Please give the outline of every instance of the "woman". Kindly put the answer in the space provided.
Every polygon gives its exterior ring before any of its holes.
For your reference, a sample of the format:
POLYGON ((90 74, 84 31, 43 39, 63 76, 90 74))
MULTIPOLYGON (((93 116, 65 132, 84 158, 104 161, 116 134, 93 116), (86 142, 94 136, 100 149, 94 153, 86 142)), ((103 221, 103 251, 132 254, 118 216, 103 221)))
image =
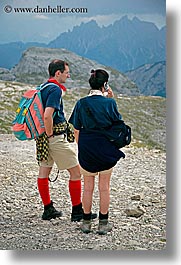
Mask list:
POLYGON ((109 75, 104 69, 91 70, 91 75, 89 82, 91 89, 88 96, 81 99, 77 102, 75 106, 69 121, 75 127, 75 135, 78 146, 78 157, 82 173, 84 177, 84 187, 82 203, 84 212, 83 217, 83 223, 80 225, 82 232, 87 233, 91 232, 91 214, 92 200, 94 188, 95 176, 99 175, 99 194, 100 200, 99 219, 98 234, 105 234, 112 230, 112 225, 108 220, 110 197, 110 180, 112 171, 118 160, 125 157, 124 153, 113 145, 105 136, 101 129, 105 129, 110 127, 115 122, 122 119, 121 115, 118 111, 116 103, 113 98, 113 93, 111 89, 108 85, 108 81, 109 75), (104 96, 106 92, 108 96, 104 96))

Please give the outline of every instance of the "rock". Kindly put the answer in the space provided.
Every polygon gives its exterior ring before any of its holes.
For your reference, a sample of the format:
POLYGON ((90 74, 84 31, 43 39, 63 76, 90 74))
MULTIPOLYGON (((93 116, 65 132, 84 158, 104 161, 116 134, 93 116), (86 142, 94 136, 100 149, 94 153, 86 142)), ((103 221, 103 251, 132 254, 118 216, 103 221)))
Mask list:
POLYGON ((137 194, 139 195, 135 195, 131 196, 131 200, 133 200, 140 201, 141 199, 141 195, 137 194))
POLYGON ((145 213, 145 211, 142 211, 144 210, 138 207, 134 209, 126 209, 125 212, 127 215, 127 217, 134 217, 138 218, 139 217, 145 213))

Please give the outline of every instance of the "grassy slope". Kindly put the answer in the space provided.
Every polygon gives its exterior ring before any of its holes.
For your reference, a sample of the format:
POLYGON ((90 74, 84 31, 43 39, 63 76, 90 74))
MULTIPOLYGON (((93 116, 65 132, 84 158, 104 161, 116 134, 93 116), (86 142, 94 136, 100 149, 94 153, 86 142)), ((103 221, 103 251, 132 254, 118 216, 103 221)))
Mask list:
MULTIPOLYGON (((166 99, 157 97, 147 97, 141 96, 139 97, 120 97, 122 98, 115 97, 119 110, 122 115, 124 120, 127 124, 131 126, 132 130, 132 137, 133 135, 132 145, 139 147, 143 146, 147 146, 149 148, 157 148, 166 151, 166 99)), ((11 133, 11 123, 15 116, 15 112, 20 98, 24 90, 28 89, 25 84, 17 83, 5 82, 1 82, 0 85, 0 133, 11 133)), ((79 98, 87 94, 88 90, 69 90, 64 98, 64 102, 65 110, 67 118, 68 118, 75 103, 79 98)))

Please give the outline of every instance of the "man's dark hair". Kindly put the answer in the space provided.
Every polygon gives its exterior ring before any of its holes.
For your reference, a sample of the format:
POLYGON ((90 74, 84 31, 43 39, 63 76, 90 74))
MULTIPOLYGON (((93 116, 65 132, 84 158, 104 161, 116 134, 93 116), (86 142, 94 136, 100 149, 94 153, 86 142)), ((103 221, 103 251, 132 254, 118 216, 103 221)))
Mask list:
POLYGON ((54 77, 57 70, 60 70, 62 74, 64 72, 66 64, 68 67, 68 63, 62 60, 54 59, 56 60, 51 61, 51 63, 49 65, 48 69, 50 77, 54 77))
POLYGON ((99 90, 100 90, 102 86, 103 86, 105 82, 108 82, 109 75, 105 70, 101 69, 96 69, 98 70, 91 70, 91 76, 89 80, 89 83, 92 89, 99 90))

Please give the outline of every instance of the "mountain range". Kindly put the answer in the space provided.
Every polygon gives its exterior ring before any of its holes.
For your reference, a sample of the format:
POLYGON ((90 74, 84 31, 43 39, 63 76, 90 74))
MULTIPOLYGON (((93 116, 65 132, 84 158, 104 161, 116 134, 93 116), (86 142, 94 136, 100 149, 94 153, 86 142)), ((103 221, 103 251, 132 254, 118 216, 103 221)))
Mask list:
POLYGON ((64 48, 84 57, 94 60, 104 65, 109 66, 123 72, 132 70, 144 64, 150 64, 166 60, 166 26, 159 30, 154 23, 142 21, 135 17, 131 20, 126 16, 125 16, 108 26, 99 27, 97 23, 93 20, 87 23, 83 23, 79 26, 76 26, 70 31, 62 33, 54 40, 47 44, 41 43, 28 43, 16 42, 4 44, 0 44, 0 52, 1 58, 0 63, 0 67, 10 69, 18 63, 21 57, 23 51, 32 46, 38 47, 57 48, 64 48))
POLYGON ((106 27, 99 27, 97 23, 93 20, 87 23, 83 23, 79 26, 75 26, 72 31, 69 31, 61 34, 54 40, 49 43, 48 46, 54 48, 65 48, 76 53, 81 56, 97 61, 102 64, 116 69, 122 72, 132 70, 146 63, 153 63, 165 60, 166 31, 166 27, 164 27, 160 30, 156 27, 154 23, 146 22, 142 21, 135 17, 131 21, 126 15, 123 18, 106 27))
POLYGON ((92 69, 96 69, 101 68, 105 69, 110 75, 110 84, 113 90, 117 93, 128 95, 140 95, 140 92, 135 82, 130 81, 130 79, 120 72, 110 67, 106 67, 92 60, 87 59, 80 56, 72 52, 68 51, 64 49, 58 49, 37 47, 33 47, 26 50, 23 54, 18 64, 10 70, 0 68, 0 80, 6 80, 17 81, 23 83, 32 84, 37 85, 44 82, 48 79, 48 66, 52 58, 60 58, 68 62, 70 68, 71 78, 68 79, 66 83, 67 88, 84 88, 88 91, 90 88, 88 81, 92 69), (9 74, 9 79, 6 78, 9 74))
MULTIPOLYGON (((17 42, 4 44, 0 44, 0 53, 1 57, 0 64, 0 79, 5 80, 19 80, 25 82, 35 83, 38 77, 37 74, 42 68, 43 72, 42 77, 47 75, 47 73, 42 65, 42 53, 47 52, 58 58, 64 54, 69 54, 72 59, 71 53, 79 55, 78 60, 79 62, 81 57, 83 61, 83 69, 85 67, 100 65, 111 69, 111 71, 125 76, 133 86, 137 87, 137 91, 133 88, 133 95, 138 94, 139 89, 139 94, 150 95, 166 96, 166 71, 165 67, 166 53, 166 26, 159 30, 153 23, 142 21, 135 17, 131 20, 126 16, 106 27, 99 27, 97 23, 93 20, 87 23, 83 23, 79 26, 75 26, 72 30, 61 34, 54 40, 48 44, 31 42, 27 43, 17 42), (36 51, 33 56, 38 56, 36 60, 31 58, 40 68, 37 67, 31 63, 29 51, 29 47, 41 47, 41 51, 36 55, 36 51), (27 67, 24 62, 22 68, 21 66, 25 59, 28 52, 28 66, 30 72, 25 74, 27 67), (61 50, 60 53, 54 51, 61 50), (89 58, 89 63, 85 63, 89 58), (49 51, 53 48, 53 52, 49 51), (38 59, 40 56, 40 64, 38 59), (21 70, 18 74, 18 69, 21 70)), ((115 90, 120 92, 119 86, 123 88, 122 83, 118 84, 119 78, 115 86, 115 90)), ((46 63, 54 58, 45 54, 46 59, 46 63)), ((130 87, 126 93, 127 87, 126 85, 123 90, 123 94, 130 93, 130 87)), ((81 71, 75 80, 81 80, 81 71)), ((70 60, 72 65, 76 68, 76 62, 70 60)), ((83 84, 86 81, 83 77, 83 84)))
POLYGON ((102 68, 108 71, 110 75, 110 84, 114 91, 114 92, 126 95, 148 95, 166 97, 166 63, 165 61, 152 64, 146 64, 132 71, 129 71, 125 73, 122 73, 110 67, 107 67, 96 62, 80 56, 72 52, 68 51, 64 49, 59 49, 36 47, 31 47, 24 52, 18 64, 11 69, 0 68, 0 80, 15 81, 32 84, 36 84, 44 82, 48 76, 48 72, 47 70, 49 62, 54 58, 61 58, 69 62, 70 67, 71 71, 71 78, 67 81, 68 88, 73 88, 78 87, 87 88, 88 82, 88 77, 90 74, 91 69, 102 68))

